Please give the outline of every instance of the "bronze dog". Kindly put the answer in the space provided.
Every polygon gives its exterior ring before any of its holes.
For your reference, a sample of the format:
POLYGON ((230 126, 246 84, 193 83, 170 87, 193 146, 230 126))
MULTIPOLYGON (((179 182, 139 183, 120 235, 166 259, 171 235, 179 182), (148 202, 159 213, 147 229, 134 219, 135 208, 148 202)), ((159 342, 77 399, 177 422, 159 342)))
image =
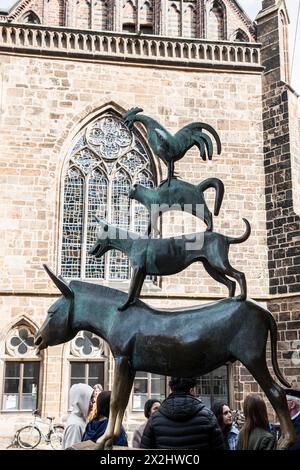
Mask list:
POLYGON ((167 238, 154 239, 121 229, 97 218, 99 225, 97 232, 98 240, 89 252, 97 258, 101 257, 108 251, 112 249, 120 250, 128 255, 133 272, 127 300, 118 310, 125 310, 140 294, 146 275, 156 275, 161 276, 175 274, 183 270, 196 261, 201 261, 207 271, 214 279, 228 287, 230 297, 235 296, 235 282, 226 277, 232 276, 239 284, 241 293, 239 298, 244 301, 247 296, 247 291, 245 275, 232 267, 229 262, 228 255, 230 244, 241 243, 247 240, 251 232, 250 224, 247 220, 243 219, 246 225, 246 232, 240 237, 235 238, 208 231, 167 238))

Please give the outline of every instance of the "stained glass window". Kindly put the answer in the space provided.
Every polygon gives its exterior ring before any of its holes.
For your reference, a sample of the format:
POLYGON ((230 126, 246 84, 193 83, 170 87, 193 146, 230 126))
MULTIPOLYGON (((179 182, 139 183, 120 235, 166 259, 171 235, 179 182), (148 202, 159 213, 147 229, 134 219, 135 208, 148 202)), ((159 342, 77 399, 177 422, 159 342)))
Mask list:
POLYGON ((127 256, 118 251, 113 250, 105 254, 102 258, 97 260, 88 253, 96 238, 96 227, 95 216, 106 219, 110 222, 120 227, 141 233, 146 231, 148 223, 148 213, 140 203, 129 199, 129 190, 133 184, 139 183, 152 188, 155 183, 154 167, 149 154, 141 139, 135 131, 129 131, 120 117, 112 112, 96 118, 77 135, 72 144, 70 154, 69 163, 64 180, 64 193, 62 239, 61 268, 62 275, 68 278, 93 278, 111 280, 125 280, 129 278, 130 272, 127 256))

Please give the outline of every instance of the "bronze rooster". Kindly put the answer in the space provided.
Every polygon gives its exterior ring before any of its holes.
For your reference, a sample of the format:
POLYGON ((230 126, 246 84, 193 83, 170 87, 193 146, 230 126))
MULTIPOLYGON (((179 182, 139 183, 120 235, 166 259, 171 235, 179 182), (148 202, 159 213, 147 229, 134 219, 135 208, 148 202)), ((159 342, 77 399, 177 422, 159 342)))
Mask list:
POLYGON ((217 146, 217 153, 221 154, 221 142, 217 133, 210 125, 199 122, 189 124, 181 129, 174 135, 169 132, 161 125, 156 121, 150 117, 143 114, 138 114, 144 110, 136 107, 128 110, 123 116, 123 120, 129 129, 133 129, 133 123, 137 121, 141 122, 147 130, 147 138, 152 150, 166 165, 168 169, 168 185, 174 174, 174 163, 182 158, 189 149, 195 145, 199 148, 200 154, 203 160, 212 159, 213 151, 213 145, 210 136, 202 132, 205 130, 212 134, 215 139, 217 146))

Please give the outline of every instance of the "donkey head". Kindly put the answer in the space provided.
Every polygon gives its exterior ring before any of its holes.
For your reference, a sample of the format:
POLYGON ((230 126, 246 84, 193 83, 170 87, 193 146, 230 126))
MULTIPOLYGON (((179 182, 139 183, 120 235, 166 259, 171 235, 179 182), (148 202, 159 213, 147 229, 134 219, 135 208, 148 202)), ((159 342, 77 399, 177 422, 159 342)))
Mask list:
POLYGON ((35 344, 39 351, 50 346, 61 344, 68 341, 74 337, 76 333, 72 327, 72 312, 74 296, 74 293, 65 280, 60 276, 56 276, 47 265, 44 265, 45 270, 58 288, 61 291, 62 295, 56 302, 52 304, 48 311, 46 320, 35 336, 35 344))

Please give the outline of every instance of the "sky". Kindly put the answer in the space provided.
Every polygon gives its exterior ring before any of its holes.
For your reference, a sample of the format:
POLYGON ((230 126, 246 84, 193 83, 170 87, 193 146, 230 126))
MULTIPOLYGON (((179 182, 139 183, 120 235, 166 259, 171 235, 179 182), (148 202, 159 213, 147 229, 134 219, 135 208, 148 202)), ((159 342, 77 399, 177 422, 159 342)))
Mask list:
MULTIPOLYGON (((289 15, 290 20, 289 31, 289 47, 290 51, 289 55, 290 59, 290 65, 292 62, 293 50, 294 46, 296 29, 297 17, 297 13, 300 0, 286 0, 286 3, 289 15)), ((298 26, 298 31, 296 41, 296 46, 294 60, 294 64, 291 79, 291 85, 300 95, 300 23, 298 26)), ((261 7, 261 0, 238 0, 238 2, 251 19, 254 20, 261 7)))
MULTIPOLYGON (((290 56, 290 65, 292 62, 293 50, 295 39, 298 5, 299 7, 300 0, 286 0, 288 10, 290 19, 289 34, 290 56)), ((297 37, 296 40, 296 49, 293 68, 292 72, 291 83, 292 87, 300 94, 300 24, 299 24, 297 37)), ((241 6, 251 19, 254 20, 257 14, 261 7, 261 0, 238 0, 241 6)), ((12 6, 17 0, 0 0, 0 9, 12 6)))

